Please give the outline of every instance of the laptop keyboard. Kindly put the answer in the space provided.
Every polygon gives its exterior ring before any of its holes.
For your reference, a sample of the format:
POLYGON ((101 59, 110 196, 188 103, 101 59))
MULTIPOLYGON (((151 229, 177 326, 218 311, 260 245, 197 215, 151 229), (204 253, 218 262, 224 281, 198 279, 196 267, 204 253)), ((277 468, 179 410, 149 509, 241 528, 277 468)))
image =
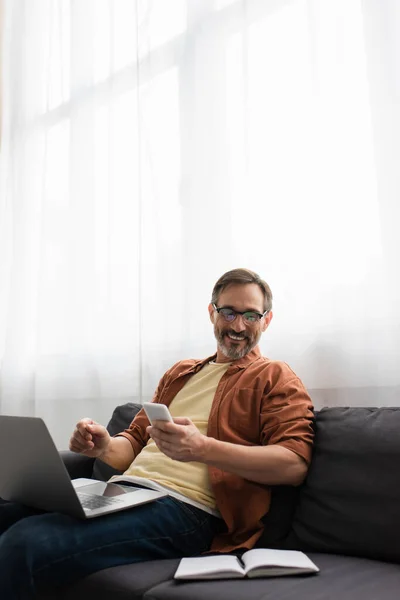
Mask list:
POLYGON ((108 497, 93 495, 89 495, 81 492, 77 492, 80 501, 83 508, 91 510, 97 509, 117 504, 121 504, 122 500, 118 498, 114 497, 108 497))

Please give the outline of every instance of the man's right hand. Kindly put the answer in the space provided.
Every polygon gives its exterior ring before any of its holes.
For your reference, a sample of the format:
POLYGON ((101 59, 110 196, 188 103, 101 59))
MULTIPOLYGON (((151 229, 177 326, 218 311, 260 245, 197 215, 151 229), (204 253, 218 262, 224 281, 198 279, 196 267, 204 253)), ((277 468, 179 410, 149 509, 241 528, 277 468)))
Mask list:
POLYGON ((88 418, 84 418, 78 422, 70 439, 69 445, 69 449, 74 452, 80 453, 90 457, 99 457, 106 452, 110 443, 111 437, 105 427, 88 418))

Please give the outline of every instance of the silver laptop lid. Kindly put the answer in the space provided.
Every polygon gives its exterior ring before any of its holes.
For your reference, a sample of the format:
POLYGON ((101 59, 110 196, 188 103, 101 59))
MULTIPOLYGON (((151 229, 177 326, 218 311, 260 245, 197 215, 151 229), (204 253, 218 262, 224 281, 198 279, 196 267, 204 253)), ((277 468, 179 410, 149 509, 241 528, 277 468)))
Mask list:
POLYGON ((26 505, 49 511, 58 511, 80 517, 84 517, 84 512, 71 482, 69 475, 46 426, 41 418, 6 416, 0 415, 0 497, 6 500, 19 502, 26 505))

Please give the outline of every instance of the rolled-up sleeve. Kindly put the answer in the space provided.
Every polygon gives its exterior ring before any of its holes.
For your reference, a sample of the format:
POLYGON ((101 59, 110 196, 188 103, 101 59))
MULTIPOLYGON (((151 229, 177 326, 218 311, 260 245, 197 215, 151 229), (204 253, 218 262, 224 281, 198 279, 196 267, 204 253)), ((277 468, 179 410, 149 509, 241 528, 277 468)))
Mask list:
POLYGON ((305 460, 309 464, 311 460, 314 434, 314 418, 312 401, 301 381, 297 376, 285 382, 280 382, 264 396, 261 414, 261 443, 265 445, 278 444, 294 452, 305 460))

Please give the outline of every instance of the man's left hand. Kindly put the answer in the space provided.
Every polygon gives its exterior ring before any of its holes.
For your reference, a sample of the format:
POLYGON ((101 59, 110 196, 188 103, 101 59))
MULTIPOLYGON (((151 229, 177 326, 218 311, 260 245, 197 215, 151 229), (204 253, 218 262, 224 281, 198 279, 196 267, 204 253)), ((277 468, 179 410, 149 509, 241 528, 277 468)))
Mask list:
POLYGON ((208 438, 200 432, 190 419, 185 417, 175 417, 173 423, 157 420, 153 426, 147 427, 147 431, 157 446, 165 455, 174 460, 185 462, 195 461, 200 462, 204 462, 208 438))

